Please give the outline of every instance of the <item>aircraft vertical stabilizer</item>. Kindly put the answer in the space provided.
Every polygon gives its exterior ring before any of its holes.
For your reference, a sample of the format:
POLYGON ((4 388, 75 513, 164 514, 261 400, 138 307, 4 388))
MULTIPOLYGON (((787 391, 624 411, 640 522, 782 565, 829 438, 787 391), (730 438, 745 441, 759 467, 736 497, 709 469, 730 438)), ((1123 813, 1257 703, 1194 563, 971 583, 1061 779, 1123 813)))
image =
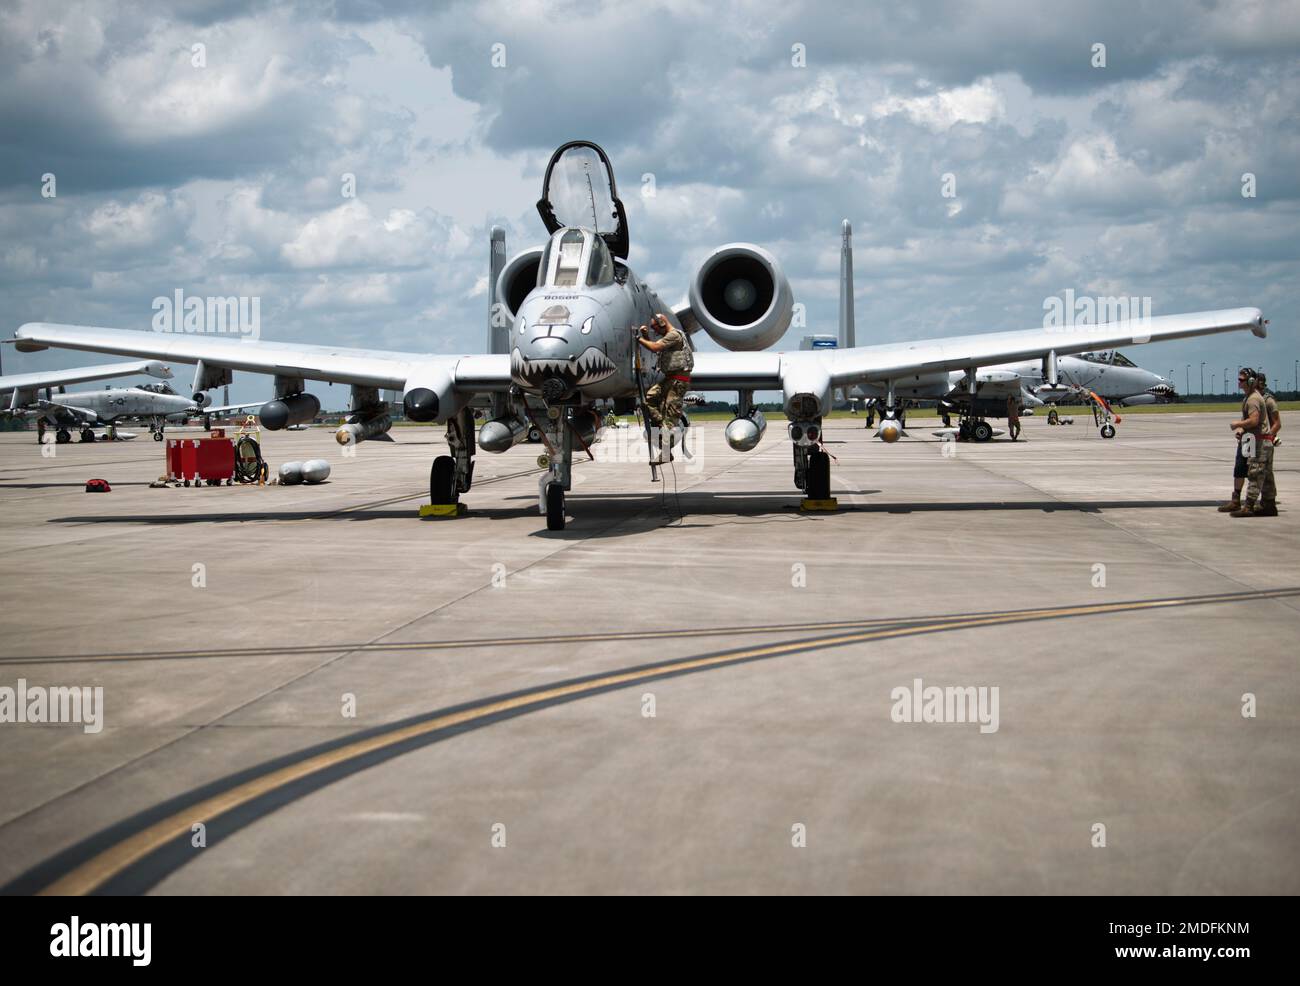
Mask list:
POLYGON ((855 346, 854 298, 851 229, 849 220, 845 219, 842 224, 842 238, 839 309, 839 348, 851 348, 855 346))

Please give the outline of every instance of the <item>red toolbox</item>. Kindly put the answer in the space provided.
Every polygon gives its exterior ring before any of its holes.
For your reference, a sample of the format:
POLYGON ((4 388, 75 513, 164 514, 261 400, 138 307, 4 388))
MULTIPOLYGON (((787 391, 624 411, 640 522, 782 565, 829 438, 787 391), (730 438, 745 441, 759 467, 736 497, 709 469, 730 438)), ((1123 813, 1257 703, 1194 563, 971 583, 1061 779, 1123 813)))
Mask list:
POLYGON ((166 445, 167 463, 167 477, 169 481, 181 480, 187 487, 192 482, 213 485, 233 482, 235 463, 234 444, 229 438, 203 438, 167 439, 166 445))

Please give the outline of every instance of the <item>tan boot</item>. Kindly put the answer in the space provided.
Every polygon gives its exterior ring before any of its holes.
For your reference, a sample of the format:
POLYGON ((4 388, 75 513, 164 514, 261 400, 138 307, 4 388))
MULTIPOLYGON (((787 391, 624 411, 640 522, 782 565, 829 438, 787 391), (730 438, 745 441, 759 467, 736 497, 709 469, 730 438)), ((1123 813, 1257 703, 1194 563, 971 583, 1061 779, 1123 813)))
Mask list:
POLYGON ((1241 501, 1239 496, 1234 496, 1234 498, 1224 503, 1217 508, 1218 512, 1229 513, 1240 509, 1241 505, 1241 501))
POLYGON ((1251 501, 1247 500, 1240 508, 1231 512, 1230 516, 1234 518, 1252 517, 1257 515, 1255 503, 1251 501))

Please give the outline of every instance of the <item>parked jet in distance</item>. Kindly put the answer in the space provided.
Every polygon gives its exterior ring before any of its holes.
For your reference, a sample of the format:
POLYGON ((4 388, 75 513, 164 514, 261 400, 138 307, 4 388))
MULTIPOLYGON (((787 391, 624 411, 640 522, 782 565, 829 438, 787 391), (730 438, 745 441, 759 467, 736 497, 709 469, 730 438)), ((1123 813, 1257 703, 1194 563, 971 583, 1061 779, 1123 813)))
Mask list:
MULTIPOLYGON (((1114 350, 1057 357, 1057 386, 1048 383, 1043 361, 1022 361, 980 369, 976 373, 976 392, 972 400, 965 371, 953 371, 939 381, 896 384, 895 397, 909 405, 935 403, 946 424, 953 413, 974 419, 1006 417, 1008 399, 1013 397, 1021 408, 1037 408, 1053 402, 1070 401, 1086 402, 1088 390, 1121 407, 1170 401, 1177 395, 1168 380, 1140 367, 1119 352, 1114 350)), ((867 411, 866 427, 871 427, 883 401, 883 388, 866 385, 850 389, 849 401, 861 400, 867 411)), ((990 429, 973 429, 973 433, 987 434, 990 429)))
MULTIPOLYGON (((43 430, 45 421, 54 421, 62 402, 71 397, 80 396, 66 394, 61 391, 66 385, 142 374, 168 380, 173 376, 170 367, 158 360, 150 359, 120 363, 0 376, 0 413, 20 417, 35 417, 38 421, 38 430, 43 430), (61 388, 56 401, 53 391, 56 387, 61 388)), ((70 435, 59 440, 70 441, 70 435)))
MULTIPOLYGON (((897 388, 919 381, 945 381, 953 370, 965 370, 973 382, 977 368, 1045 357, 1054 380, 1058 356, 1229 331, 1266 335, 1266 320, 1257 308, 1240 308, 1117 322, 793 352, 772 351, 792 321, 793 290, 774 256, 754 244, 728 243, 710 252, 690 281, 687 304, 673 311, 628 267, 629 230, 607 155, 596 144, 578 140, 558 147, 546 168, 538 210, 550 239, 506 261, 504 231, 492 229, 487 354, 451 356, 39 323, 24 324, 15 334, 23 350, 55 347, 156 357, 196 364, 195 393, 228 382, 235 369, 274 375, 274 398, 259 412, 263 427, 273 430, 312 419, 320 402, 305 390, 308 379, 351 384, 351 416, 337 436, 344 445, 380 436, 392 426, 381 389, 402 389, 405 415, 414 422, 445 423, 450 455, 436 457, 430 472, 430 500, 444 512, 454 512, 472 484, 475 429, 472 400, 486 397, 492 417, 477 431, 478 448, 502 453, 527 438, 531 426, 541 431, 548 449, 546 472, 539 481, 539 506, 551 530, 563 529, 574 448, 590 447, 604 424, 603 406, 623 415, 635 409, 655 375, 639 357, 633 331, 660 311, 688 333, 704 332, 727 351, 696 353, 691 389, 738 393, 737 416, 724 432, 734 450, 754 449, 765 433, 766 421, 753 404, 754 391, 779 390, 792 444, 794 484, 813 500, 831 496, 830 457, 822 445, 822 422, 836 389, 874 383, 886 394, 881 429, 899 437, 897 388)), ((851 320, 853 299, 841 283, 841 309, 851 320)))
POLYGON ((117 438, 116 426, 125 421, 141 421, 146 422, 155 441, 163 441, 165 425, 168 421, 182 423, 192 416, 205 416, 257 406, 265 402, 252 402, 221 407, 211 407, 187 397, 180 396, 164 383, 125 388, 109 388, 99 391, 82 391, 56 395, 24 413, 38 420, 38 441, 42 441, 47 425, 57 428, 55 439, 58 444, 70 442, 72 429, 79 430, 81 442, 96 441, 95 427, 106 427, 110 438, 117 438))

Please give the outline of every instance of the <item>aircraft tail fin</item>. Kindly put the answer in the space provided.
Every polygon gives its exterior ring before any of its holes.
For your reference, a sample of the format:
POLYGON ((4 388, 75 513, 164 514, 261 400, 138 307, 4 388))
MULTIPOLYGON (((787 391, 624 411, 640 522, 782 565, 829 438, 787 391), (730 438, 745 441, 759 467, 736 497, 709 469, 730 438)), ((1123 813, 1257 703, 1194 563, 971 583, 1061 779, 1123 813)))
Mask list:
POLYGON ((844 219, 842 225, 842 236, 839 311, 839 348, 852 348, 856 345, 855 338, 854 300, 851 230, 850 220, 844 219))
POLYGON ((510 327, 498 305, 497 285, 502 270, 506 262, 505 230, 498 226, 492 226, 490 234, 489 277, 487 286, 488 304, 488 327, 487 352, 493 354, 502 354, 509 352, 509 337, 510 327))
MULTIPOLYGON (((489 256, 487 352, 491 354, 507 354, 510 350, 510 339, 511 325, 506 316, 506 309, 497 293, 498 281, 507 261, 506 252, 505 232, 502 227, 493 225, 490 232, 490 251, 489 256)), ((491 401, 493 418, 499 418, 505 414, 507 406, 506 394, 492 394, 491 401)))

